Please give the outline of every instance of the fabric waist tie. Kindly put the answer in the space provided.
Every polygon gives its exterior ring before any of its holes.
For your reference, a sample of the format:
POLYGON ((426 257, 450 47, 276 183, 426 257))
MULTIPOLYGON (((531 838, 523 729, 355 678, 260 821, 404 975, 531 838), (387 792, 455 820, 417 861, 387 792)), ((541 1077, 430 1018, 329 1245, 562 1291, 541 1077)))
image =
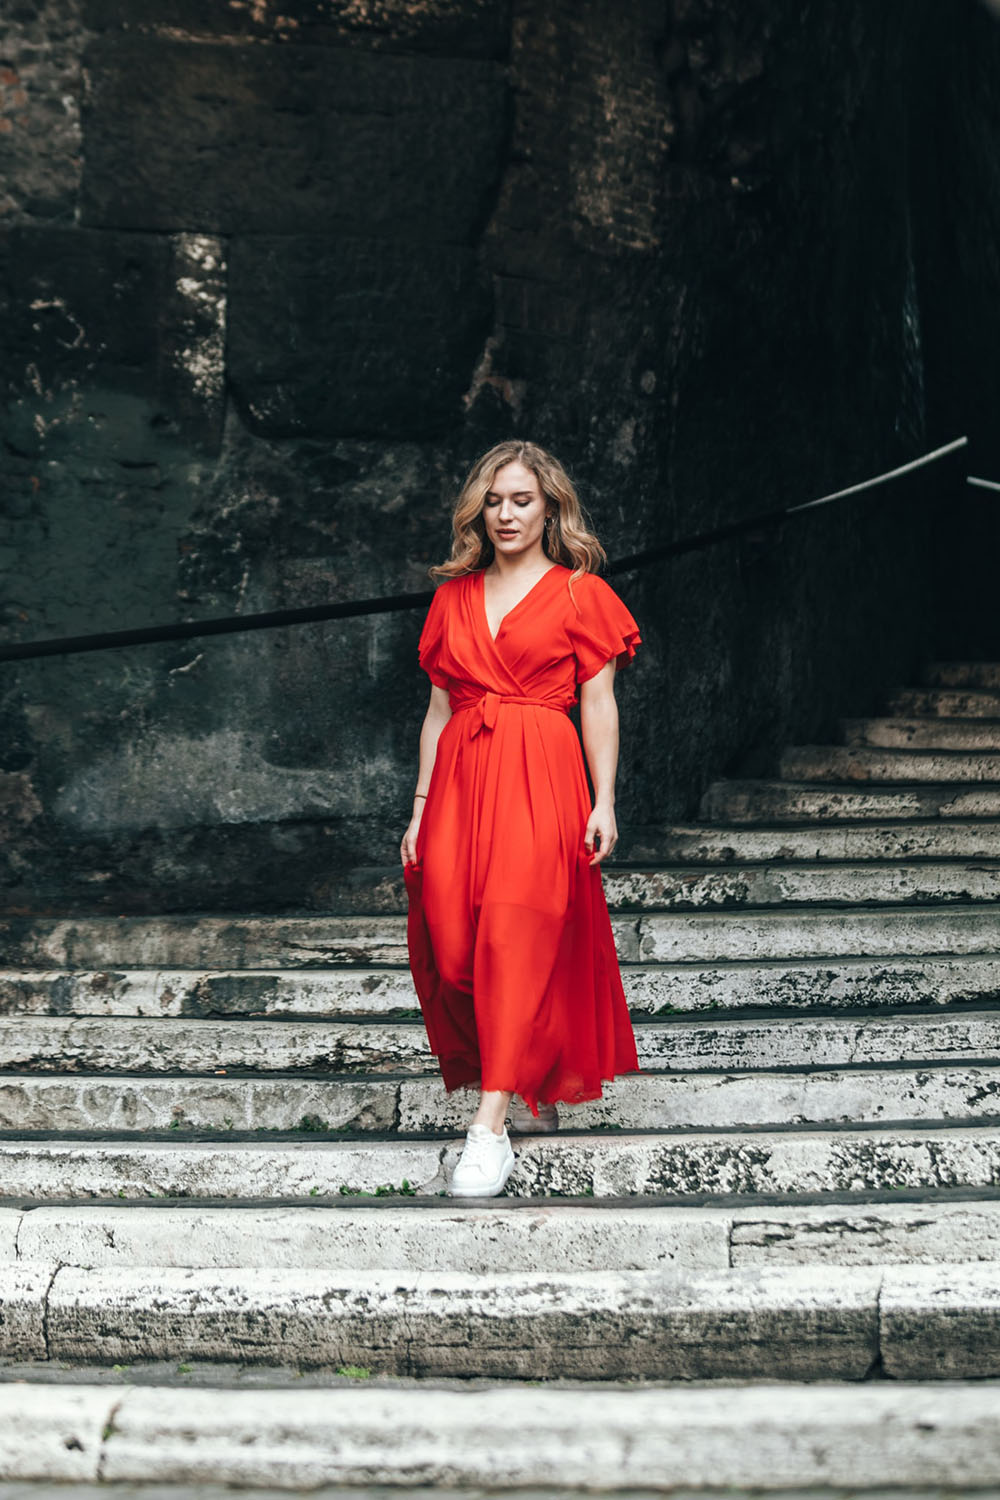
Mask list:
POLYGON ((546 708, 562 713, 567 711, 564 706, 551 700, 513 695, 503 695, 488 691, 479 699, 469 703, 460 704, 456 710, 473 709, 477 711, 476 716, 470 728, 469 737, 474 738, 482 728, 493 729, 496 722, 499 705, 503 703, 546 708))

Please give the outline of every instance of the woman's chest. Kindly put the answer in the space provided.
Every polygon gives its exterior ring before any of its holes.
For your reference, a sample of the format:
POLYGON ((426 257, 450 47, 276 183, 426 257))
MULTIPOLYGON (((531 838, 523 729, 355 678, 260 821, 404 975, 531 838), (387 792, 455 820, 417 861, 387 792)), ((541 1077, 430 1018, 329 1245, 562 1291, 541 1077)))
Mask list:
MULTIPOLYGON (((523 594, 493 594, 481 575, 472 574, 461 580, 462 588, 455 590, 443 633, 442 668, 452 676, 515 690, 543 679, 573 681, 573 652, 567 629, 569 601, 564 580, 545 575, 523 594)), ((568 577, 568 569, 558 570, 568 577)))

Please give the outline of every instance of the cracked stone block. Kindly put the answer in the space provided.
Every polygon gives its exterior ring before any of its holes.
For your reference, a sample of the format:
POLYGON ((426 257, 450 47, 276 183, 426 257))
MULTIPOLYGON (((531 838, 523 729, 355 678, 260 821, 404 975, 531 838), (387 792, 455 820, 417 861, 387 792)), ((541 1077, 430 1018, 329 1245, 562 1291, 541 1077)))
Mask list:
POLYGON ((888 1377, 904 1380, 980 1379, 1000 1377, 1000 1269, 995 1261, 983 1264, 966 1264, 893 1267, 886 1270, 880 1301, 881 1347, 885 1372, 888 1377))
POLYGON ((0 1470, 5 1480, 92 1483, 98 1480, 102 1445, 112 1414, 124 1395, 120 1389, 99 1386, 77 1387, 15 1381, 0 1384, 0 1470))
POLYGON ((0 1266, 0 1357, 15 1360, 45 1359, 49 1357, 46 1333, 46 1298, 55 1267, 54 1263, 27 1263, 0 1266))
POLYGON ((23 1249, 19 1252, 18 1241, 18 1231, 23 1217, 21 1211, 16 1209, 0 1209, 0 1262, 13 1262, 18 1259, 19 1253, 24 1254, 25 1258, 39 1260, 48 1258, 46 1256, 25 1254, 23 1249))

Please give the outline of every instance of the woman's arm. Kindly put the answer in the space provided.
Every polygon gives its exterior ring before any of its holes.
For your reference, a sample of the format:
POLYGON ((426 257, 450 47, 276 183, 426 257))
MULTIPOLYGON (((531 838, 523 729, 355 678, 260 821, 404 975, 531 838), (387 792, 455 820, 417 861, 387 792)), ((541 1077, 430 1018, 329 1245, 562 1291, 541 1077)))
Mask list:
POLYGON ((436 757, 438 740, 445 725, 451 717, 448 691, 432 685, 428 705, 422 725, 419 742, 419 765, 411 821, 404 835, 401 846, 402 864, 416 860, 416 839, 436 757))
POLYGON ((590 865, 598 865, 613 849, 619 838, 615 815, 615 784, 619 747, 619 717, 614 692, 616 665, 612 659, 594 677, 580 685, 581 733, 594 790, 594 806, 586 827, 584 843, 589 854, 594 850, 595 836, 599 836, 600 846, 589 861, 590 865))

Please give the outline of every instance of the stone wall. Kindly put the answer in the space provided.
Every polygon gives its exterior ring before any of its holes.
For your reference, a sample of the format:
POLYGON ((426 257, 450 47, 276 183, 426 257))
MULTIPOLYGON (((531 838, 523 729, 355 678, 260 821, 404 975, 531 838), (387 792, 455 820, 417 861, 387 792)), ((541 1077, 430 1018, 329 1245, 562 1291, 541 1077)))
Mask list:
MULTIPOLYGON (((850 483, 952 435, 956 411, 926 405, 925 299, 913 215, 931 191, 908 170, 915 83, 934 43, 925 0, 834 6, 777 0, 295 0, 19 0, 0 25, 0 263, 5 635, 21 639, 419 589, 447 549, 449 504, 467 464, 500 437, 530 435, 564 458, 611 556, 850 483)), ((400 615, 4 667, 0 679, 1 904, 8 910, 328 906, 359 865, 393 864, 408 812, 426 684, 415 666, 418 615, 400 615)), ((901 514, 895 502, 821 514, 757 545, 731 544, 614 581, 644 628, 640 658, 618 681, 624 728, 618 816, 626 831, 694 814, 705 782, 723 772, 768 770, 782 743, 828 735, 839 713, 869 711, 927 650, 930 505, 901 514)))

